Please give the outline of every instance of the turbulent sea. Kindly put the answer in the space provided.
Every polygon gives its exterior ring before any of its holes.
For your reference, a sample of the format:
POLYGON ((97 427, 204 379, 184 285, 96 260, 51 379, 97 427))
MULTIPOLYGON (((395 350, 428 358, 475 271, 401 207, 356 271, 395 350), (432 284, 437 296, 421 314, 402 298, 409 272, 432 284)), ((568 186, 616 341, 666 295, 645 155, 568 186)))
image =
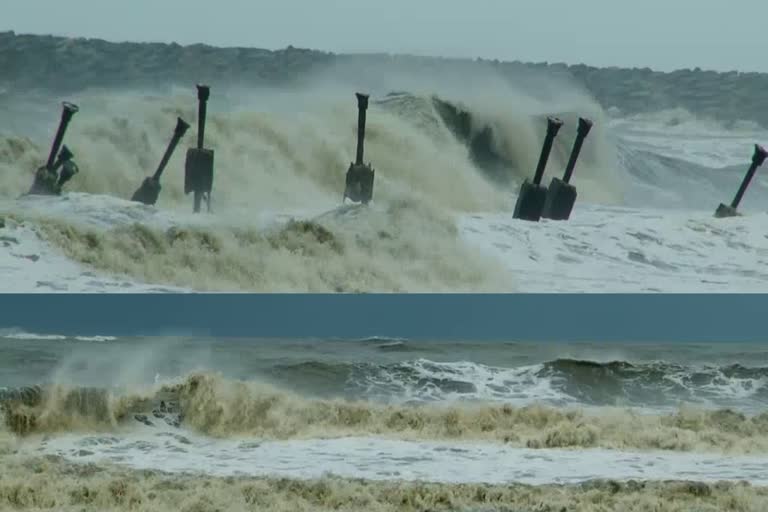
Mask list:
POLYGON ((597 104, 586 92, 562 79, 533 75, 515 84, 480 66, 468 77, 458 72, 430 73, 333 70, 308 77, 300 88, 222 87, 212 90, 205 144, 217 152, 212 214, 192 215, 190 197, 183 194, 183 152, 196 141, 196 99, 193 86, 139 90, 89 89, 63 97, 41 92, 0 96, 3 125, 0 129, 0 269, 11 277, 3 285, 7 291, 56 292, 262 291, 267 292, 483 292, 487 291, 622 292, 763 292, 768 290, 766 216, 763 206, 768 195, 768 184, 759 171, 740 208, 745 217, 717 221, 712 215, 719 202, 731 202, 749 163, 754 144, 767 140, 765 129, 751 122, 719 122, 679 109, 630 115, 597 104), (531 223, 513 220, 512 213, 520 183, 534 174, 549 115, 559 115, 566 123, 556 140, 544 181, 563 174, 580 114, 595 121, 573 176, 579 195, 571 221, 531 223), (65 139, 81 169, 61 197, 18 197, 28 190, 34 168, 44 160, 59 117, 58 102, 64 98, 81 105, 65 139), (365 158, 376 170, 373 202, 368 208, 341 204, 345 172, 355 153, 356 108, 353 91, 370 92, 365 158), (174 128, 176 115, 193 124, 162 175, 163 190, 156 206, 148 207, 127 201, 144 177, 154 172, 174 128))
POLYGON ((4 330, 0 339, 0 402, 4 421, 0 435, 0 509, 111 510, 590 510, 764 510, 768 503, 768 413, 768 352, 758 344, 624 344, 489 342, 389 339, 264 339, 69 337, 4 330))
MULTIPOLYGON (((217 154, 212 214, 193 215, 183 188, 183 153, 197 138, 194 84, 98 89, 88 84, 66 95, 21 87, 0 94, 0 292, 768 292, 767 182, 759 171, 734 219, 713 219, 716 206, 733 198, 756 144, 768 140, 768 129, 750 122, 720 121, 678 108, 629 115, 593 99, 577 83, 522 68, 514 81, 479 63, 467 71, 367 66, 349 60, 284 87, 235 83, 213 86, 205 144, 217 154), (533 175, 550 114, 566 121, 556 140, 544 180, 563 175, 579 115, 595 121, 572 180, 580 195, 570 221, 530 223, 511 218, 520 184, 533 175), (24 196, 55 132, 62 99, 81 106, 65 138, 81 169, 60 197, 24 196), (341 204, 345 172, 355 154, 355 91, 370 92, 365 160, 375 167, 374 201, 367 207, 341 204), (152 207, 127 201, 145 176, 154 173, 179 115, 192 125, 163 174, 161 199, 152 207)), ((651 511, 761 512, 768 509, 768 353, 760 344, 566 344, 389 339, 268 339, 72 337, 5 329, 0 336, 0 510, 231 511, 463 511, 554 512, 651 511)), ((93 52, 105 51, 83 43, 78 59, 95 58, 93 69, 107 73, 93 52)), ((51 43, 69 49, 75 42, 51 43)))

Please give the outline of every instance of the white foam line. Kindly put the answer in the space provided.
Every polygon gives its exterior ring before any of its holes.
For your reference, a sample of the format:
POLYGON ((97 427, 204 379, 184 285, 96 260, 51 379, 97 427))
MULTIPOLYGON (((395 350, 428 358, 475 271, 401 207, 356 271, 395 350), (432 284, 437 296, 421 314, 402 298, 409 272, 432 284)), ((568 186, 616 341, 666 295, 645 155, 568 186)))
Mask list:
MULTIPOLYGON (((0 275, 4 276, 0 284, 0 293, 186 293, 195 291, 188 288, 140 282, 126 276, 113 275, 90 269, 70 259, 40 236, 33 221, 18 222, 8 217, 4 228, 0 227, 0 275)), ((232 213, 226 216, 216 215, 198 215, 146 206, 111 196, 80 193, 69 193, 59 197, 32 196, 17 200, 0 202, 0 213, 14 213, 25 219, 41 218, 64 219, 69 223, 97 231, 139 223, 161 230, 182 226, 213 227, 219 225, 233 226, 244 225, 264 229, 294 217, 309 217, 318 212, 301 211, 280 213, 265 211, 257 215, 232 213)))
POLYGON ((536 223, 513 219, 511 214, 489 214, 465 216, 459 219, 460 230, 468 243, 499 259, 514 275, 515 282, 520 292, 619 292, 642 293, 654 292, 727 293, 731 292, 768 293, 768 238, 764 236, 765 214, 752 214, 741 218, 714 219, 711 213, 655 211, 605 207, 578 203, 569 222, 544 221, 536 223))
POLYGON ((0 275, 4 276, 0 284, 0 292, 7 293, 96 293, 100 292, 119 293, 157 293, 184 292, 189 290, 181 288, 143 283, 111 276, 95 271, 90 270, 66 258, 61 252, 39 237, 37 233, 31 226, 24 224, 13 224, 7 222, 6 227, 0 231, 0 275))
MULTIPOLYGON (((534 223, 513 219, 510 213, 462 215, 457 217, 460 232, 467 244, 500 260, 512 275, 517 292, 667 292, 715 293, 724 292, 766 293, 768 288, 768 238, 763 234, 767 214, 755 214, 733 219, 714 219, 711 212, 667 211, 599 206, 578 202, 569 222, 545 221, 534 223)), ((8 218, 5 228, 0 229, 0 292, 75 292, 147 293, 191 292, 185 288, 138 282, 127 277, 111 275, 91 270, 69 259, 39 236, 32 222, 16 223, 8 218)), ((268 227, 292 217, 311 217, 314 212, 263 212, 259 215, 196 215, 151 208, 113 197, 84 194, 69 194, 60 198, 37 198, 0 204, 0 210, 41 214, 98 229, 141 223, 160 229, 176 226, 246 225, 268 227)))
POLYGON ((59 454, 70 460, 82 462, 109 462, 138 469, 153 469, 176 473, 205 473, 220 476, 273 476, 309 479, 331 474, 341 477, 375 480, 413 480, 452 483, 478 483, 501 484, 515 482, 537 485, 552 483, 576 483, 599 478, 656 480, 680 479, 710 482, 719 480, 748 481, 756 485, 768 485, 768 457, 741 457, 669 452, 639 453, 595 449, 587 450, 519 449, 491 443, 460 443, 412 442, 363 437, 353 437, 340 439, 267 442, 220 440, 191 436, 181 439, 168 432, 160 434, 133 435, 119 439, 112 437, 106 438, 67 436, 52 439, 44 443, 40 451, 47 454, 59 454))

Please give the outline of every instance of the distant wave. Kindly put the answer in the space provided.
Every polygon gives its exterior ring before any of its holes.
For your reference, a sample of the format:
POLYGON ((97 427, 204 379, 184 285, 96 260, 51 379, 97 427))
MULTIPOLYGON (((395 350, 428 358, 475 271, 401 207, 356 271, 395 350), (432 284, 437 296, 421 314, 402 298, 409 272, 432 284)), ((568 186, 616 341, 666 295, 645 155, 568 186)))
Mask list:
MULTIPOLYGON (((268 376, 279 384, 306 393, 355 397, 401 403, 409 402, 486 401, 526 404, 537 402, 555 405, 624 406, 666 409, 685 403, 711 407, 732 406, 757 407, 768 400, 768 368, 748 368, 740 365, 695 367, 662 362, 635 364, 621 361, 606 363, 561 359, 538 364, 509 368, 490 366, 469 361, 459 362, 438 362, 425 359, 385 364, 307 361, 303 363, 273 366, 268 376)), ((401 342, 379 340, 377 348, 385 351, 409 353, 426 349, 401 342)))
POLYGON ((407 342, 406 338, 395 337, 381 336, 375 336, 369 336, 367 337, 354 339, 353 341, 361 343, 373 343, 377 344, 379 343, 402 342, 407 342))
POLYGON ((358 343, 374 345, 378 348, 386 350, 387 349, 400 349, 406 347, 408 340, 405 338, 378 336, 371 336, 369 337, 361 338, 353 341, 358 343))
POLYGON ((81 341, 104 342, 113 341, 117 340, 117 337, 111 336, 100 336, 76 336, 72 338, 81 341))
POLYGON ((6 332, 0 332, 0 338, 23 340, 39 340, 43 341, 54 340, 66 340, 67 336, 52 334, 42 334, 20 331, 10 331, 6 332))
POLYGON ((41 341, 72 340, 88 342, 102 342, 115 341, 118 337, 101 335, 91 336, 70 336, 58 334, 48 334, 29 332, 19 329, 10 328, 12 329, 0 329, 0 339, 10 339, 28 341, 41 341))

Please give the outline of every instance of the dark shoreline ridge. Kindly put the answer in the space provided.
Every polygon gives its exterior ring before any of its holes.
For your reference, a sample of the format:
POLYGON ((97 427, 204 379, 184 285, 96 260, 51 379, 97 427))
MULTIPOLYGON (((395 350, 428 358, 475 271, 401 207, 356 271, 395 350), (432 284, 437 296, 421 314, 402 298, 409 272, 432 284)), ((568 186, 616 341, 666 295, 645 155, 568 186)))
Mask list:
POLYGON ((170 83, 192 83, 206 81, 212 85, 236 82, 269 85, 298 83, 308 72, 338 63, 359 62, 367 64, 390 63, 425 66, 474 65, 491 65, 510 78, 525 70, 568 77, 585 88, 606 109, 615 107, 625 114, 657 111, 680 107, 694 114, 726 122, 753 121, 768 129, 768 73, 715 72, 698 69, 656 73, 650 69, 600 68, 583 65, 531 63, 375 54, 346 55, 291 47, 275 51, 252 48, 221 48, 200 44, 184 46, 173 43, 115 43, 97 39, 69 38, 45 35, 19 35, 9 31, 0 33, 0 95, 49 90, 58 94, 67 94, 89 87, 117 87, 164 86, 170 83))

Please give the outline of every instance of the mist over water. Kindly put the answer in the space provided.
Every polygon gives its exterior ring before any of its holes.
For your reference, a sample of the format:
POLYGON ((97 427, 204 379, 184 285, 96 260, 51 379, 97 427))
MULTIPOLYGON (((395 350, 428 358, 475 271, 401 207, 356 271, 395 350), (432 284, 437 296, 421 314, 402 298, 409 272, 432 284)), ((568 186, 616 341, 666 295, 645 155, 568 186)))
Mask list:
MULTIPOLYGON (((711 427, 748 436, 754 444, 749 450, 760 450, 760 442, 751 438, 759 432, 768 395, 768 362, 764 351, 753 345, 731 347, 714 345, 703 353, 700 346, 681 344, 666 349, 656 346, 620 345, 609 358, 605 348, 584 344, 542 346, 527 343, 425 342, 379 338, 368 340, 237 340, 194 338, 38 338, 10 333, 4 339, 2 352, 7 363, 0 368, 0 383, 7 389, 1 397, 8 404, 21 400, 22 409, 6 409, 25 419, 18 428, 53 430, 76 428, 78 416, 103 429, 131 419, 133 414, 148 414, 162 400, 175 403, 183 421, 207 434, 227 435, 250 431, 276 438, 300 436, 313 432, 385 433, 465 438, 518 438, 531 424, 564 422, 575 428, 588 421, 581 411, 617 408, 596 422, 624 422, 622 408, 652 413, 650 421, 670 429, 678 413, 696 422, 712 422, 711 427), (458 414, 467 425, 453 430, 447 418, 458 414), (91 417, 87 403, 101 403, 91 417), (56 425, 66 417, 75 424, 56 425)), ((736 449, 734 445, 720 445, 701 439, 716 449, 736 449)), ((588 445, 603 442, 589 436, 588 445)), ((623 435, 606 431, 605 436, 623 435)), ((628 443, 652 442, 623 440, 628 443)))
POLYGON ((104 502, 115 509, 171 510, 174 498, 192 507, 226 503, 245 509, 255 499, 267 510, 283 510, 296 502, 315 510, 354 508, 363 499, 381 510, 402 510, 400 503, 446 503, 458 511, 486 505, 493 510, 518 503, 526 511, 533 492, 538 503, 583 503, 582 510, 600 510, 600 506, 626 499, 628 511, 661 504, 686 511, 696 504, 742 503, 736 510, 752 510, 764 501, 767 444, 765 407, 768 360, 761 344, 550 344, 391 339, 383 336, 357 340, 313 339, 225 339, 194 337, 139 338, 63 336, 8 329, 0 332, 0 501, 17 507, 64 508, 104 502), (194 491, 205 484, 208 498, 194 491))
MULTIPOLYGON (((236 87, 212 92, 205 143, 216 151, 216 178, 217 212, 328 207, 339 202, 345 171, 355 152, 356 108, 353 91, 371 92, 372 98, 366 133, 366 158, 377 170, 376 200, 411 199, 458 211, 509 209, 509 192, 488 181, 470 157, 465 141, 458 140, 430 101, 433 95, 463 107, 470 115, 473 135, 488 126, 492 129, 491 147, 510 167, 500 170, 518 182, 533 173, 546 127, 543 116, 550 114, 570 115, 553 152, 550 170, 561 173, 573 139, 575 114, 593 117, 597 127, 584 151, 579 177, 584 180, 584 195, 613 202, 621 198, 614 153, 600 109, 590 98, 567 89, 542 77, 551 93, 542 99, 503 81, 489 69, 485 72, 475 70, 468 84, 458 72, 448 76, 428 76, 414 72, 334 68, 305 79, 305 85, 284 90, 236 87), (383 101, 392 91, 406 91, 410 94, 408 103, 383 101), (364 72, 365 79, 351 79, 364 72)), ((192 91, 174 87, 161 91, 85 91, 70 99, 83 107, 73 120, 66 142, 75 152, 82 171, 68 189, 128 198, 144 176, 153 173, 175 125, 176 115, 192 123, 165 175, 159 207, 188 209, 189 199, 183 196, 181 172, 183 152, 196 141, 196 100, 192 91)), ((36 135, 34 141, 6 137, 4 164, 13 180, 3 180, 3 196, 14 197, 29 187, 30 163, 40 161, 49 147, 40 122, 51 136, 58 118, 54 98, 45 98, 50 104, 46 122, 41 115, 24 132, 36 135)), ((12 116, 27 119, 26 106, 14 105, 12 116)), ((34 98, 34 104, 39 106, 44 98, 34 98)))
POLYGON ((347 60, 303 75, 288 87, 247 86, 236 82, 212 89, 205 143, 217 152, 212 215, 191 215, 191 198, 183 194, 183 152, 197 140, 195 87, 176 84, 135 89, 85 89, 65 98, 39 92, 2 96, 0 108, 8 121, 0 136, 0 215, 8 219, 6 244, 13 249, 1 263, 20 277, 10 288, 56 291, 150 290, 303 292, 684 291, 763 291, 768 281, 762 270, 768 254, 759 226, 768 185, 759 172, 739 209, 749 216, 715 223, 711 213, 719 202, 730 202, 748 163, 754 143, 766 137, 765 129, 753 123, 704 118, 679 108, 628 115, 596 102, 581 86, 560 75, 522 68, 512 78, 483 63, 401 62, 360 58, 347 60), (562 174, 573 143, 578 116, 588 116, 596 124, 586 141, 573 179, 579 196, 570 223, 544 222, 533 225, 514 221, 512 213, 520 183, 533 175, 550 115, 566 120, 552 151, 543 183, 562 174), (58 102, 66 98, 81 105, 64 142, 74 151, 81 170, 61 197, 24 197, 36 166, 43 162, 60 113, 58 102), (370 92, 365 159, 377 170, 371 207, 341 206, 345 172, 355 155, 356 91, 370 92), (179 115, 192 124, 166 169, 157 206, 147 207, 127 201, 144 177, 155 171, 179 115))
MULTIPOLYGON (((720 202, 731 200, 755 143, 766 133, 755 124, 704 119, 680 109, 627 116, 599 105, 582 88, 564 77, 522 69, 513 80, 480 63, 442 65, 368 61, 361 57, 312 72, 288 87, 247 86, 236 83, 212 89, 205 143, 217 153, 212 215, 191 215, 191 197, 183 195, 183 158, 197 138, 195 88, 176 85, 139 89, 85 89, 65 99, 38 92, 2 98, 0 106, 9 121, 0 138, 0 213, 9 216, 9 236, 20 244, 17 254, 39 254, 41 239, 69 261, 86 267, 78 275, 48 257, 43 262, 58 279, 32 277, 46 289, 176 289, 201 291, 370 292, 569 290, 647 291, 734 290, 764 286, 760 262, 766 253, 752 223, 727 232, 699 223, 720 202), (584 146, 573 180, 579 194, 573 217, 580 242, 554 222, 533 226, 512 222, 511 216, 520 183, 534 173, 550 114, 566 120, 556 140, 543 182, 562 174, 570 152, 579 115, 596 123, 584 146), (60 99, 81 105, 64 142, 74 151, 81 170, 60 198, 16 198, 28 189, 34 168, 44 161, 58 119, 60 99), (340 206, 345 172, 355 153, 356 91, 371 93, 364 158, 377 170, 371 207, 340 206), (192 124, 162 176, 163 191, 155 208, 126 201, 146 176, 154 173, 179 115, 192 124), (714 245, 723 245, 722 262, 712 260, 714 245), (610 216, 612 235, 601 228, 610 216), (675 217, 666 214, 670 209, 685 212, 675 217)), ((768 195, 768 186, 758 174, 740 209, 754 214, 768 195)), ((7 264, 21 275, 41 273, 15 256, 7 264)))
POLYGON ((564 92, 568 86, 547 82, 549 93, 544 99, 504 82, 491 71, 477 72, 463 87, 458 73, 448 76, 355 69, 332 69, 306 79, 303 85, 284 89, 232 87, 213 91, 206 130, 206 145, 216 150, 216 176, 213 194, 214 226, 189 214, 191 198, 184 196, 182 170, 185 149, 195 144, 197 108, 194 93, 178 87, 141 91, 84 91, 67 99, 81 105, 64 142, 73 150, 81 170, 68 185, 64 197, 15 199, 28 188, 33 170, 45 157, 58 115, 54 98, 19 99, 10 111, 21 131, 0 139, 0 191, 4 211, 35 221, 39 233, 60 248, 67 257, 112 274, 125 274, 142 281, 206 290, 318 291, 498 291, 514 289, 513 279, 496 263, 466 247, 454 225, 456 216, 474 212, 512 212, 514 192, 536 165, 549 113, 563 116, 568 124, 561 132, 550 159, 550 172, 562 172, 573 140, 577 115, 590 115, 597 125, 583 154, 578 172, 583 200, 621 204, 623 178, 599 107, 585 95, 564 92), (346 168, 354 158, 357 109, 352 92, 359 90, 373 93, 368 115, 365 158, 377 170, 374 207, 363 211, 339 210, 346 168), (192 124, 163 175, 158 215, 141 206, 116 200, 129 198, 144 177, 153 173, 170 137, 178 115, 192 124), (295 229, 288 227, 274 235, 265 233, 262 217, 307 217, 311 224, 295 229), (25 102, 38 106, 45 100, 51 107, 45 115, 26 116, 25 102), (168 232, 162 216, 172 216, 171 225, 181 225, 182 236, 168 232), (405 89, 408 94, 389 94, 405 89))
MULTIPOLYGON (((681 109, 627 116, 599 105, 574 82, 530 71, 510 82, 484 66, 372 65, 361 59, 310 74, 291 87, 273 88, 236 85, 213 88, 205 143, 217 152, 212 215, 191 215, 191 198, 182 195, 183 152, 196 141, 196 105, 193 84, 139 89, 84 90, 65 98, 38 92, 0 97, 0 245, 0 267, 46 291, 87 284, 98 291, 135 290, 136 283, 193 290, 362 292, 567 290, 664 290, 665 284, 709 291, 766 283, 762 207, 768 188, 759 174, 741 208, 752 216, 715 225, 710 210, 734 193, 755 143, 767 135, 759 126, 705 119, 681 109), (596 121, 574 175, 580 198, 571 223, 516 224, 510 217, 519 183, 534 173, 549 114, 565 119, 543 181, 562 174, 580 114, 596 121), (21 198, 48 149, 64 99, 81 105, 65 139, 82 170, 60 198, 21 198), (355 152, 355 91, 371 92, 365 159, 377 170, 373 205, 340 207, 344 174, 355 152), (165 172, 158 206, 145 207, 126 200, 159 162, 178 115, 192 124, 165 172)), ((423 342, 382 337, 361 340, 235 340, 176 338, 69 337, 0 330, 0 508, 70 510, 392 510, 732 510, 750 512, 766 509, 768 360, 761 345, 631 345, 423 342)))

